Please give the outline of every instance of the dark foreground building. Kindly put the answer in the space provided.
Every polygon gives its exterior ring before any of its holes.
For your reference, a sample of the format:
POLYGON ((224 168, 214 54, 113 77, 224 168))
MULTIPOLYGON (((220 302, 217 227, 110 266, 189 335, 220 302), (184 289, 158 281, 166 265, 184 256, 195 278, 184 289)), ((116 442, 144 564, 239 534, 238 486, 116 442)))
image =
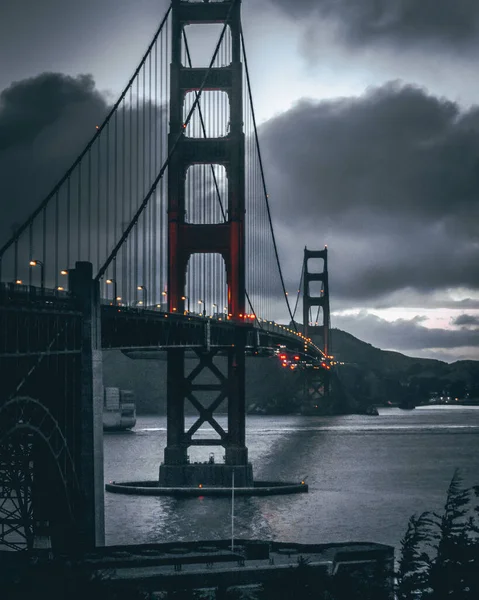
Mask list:
MULTIPOLYGON (((372 597, 386 600, 392 597, 394 552, 392 547, 374 543, 301 544, 277 542, 236 540, 232 551, 231 540, 212 541, 104 547, 79 557, 63 556, 53 558, 48 550, 37 551, 34 556, 27 553, 3 553, 0 557, 0 575, 11 591, 11 600, 16 600, 15 589, 25 588, 30 600, 35 600, 36 586, 30 590, 25 587, 27 578, 32 583, 32 573, 41 574, 43 594, 50 587, 60 589, 58 583, 66 578, 79 582, 69 587, 69 600, 74 600, 74 590, 80 591, 85 582, 93 582, 93 587, 104 586, 103 598, 137 598, 138 590, 147 597, 161 597, 184 589, 186 599, 195 590, 226 590, 231 587, 248 589, 249 595, 257 598, 282 597, 313 598, 322 598, 326 589, 331 591, 329 598, 353 600, 372 597), (364 595, 364 590, 374 590, 376 595, 364 595)), ((93 600, 95 594, 93 589, 88 600, 93 600)))

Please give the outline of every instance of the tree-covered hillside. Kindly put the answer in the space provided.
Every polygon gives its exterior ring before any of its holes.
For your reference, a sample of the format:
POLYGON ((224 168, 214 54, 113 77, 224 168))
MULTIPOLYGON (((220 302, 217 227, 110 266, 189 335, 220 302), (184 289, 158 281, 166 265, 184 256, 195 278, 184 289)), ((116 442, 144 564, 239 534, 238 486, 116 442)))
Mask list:
MULTIPOLYGON (((450 364, 435 360, 409 357, 397 352, 383 351, 368 344, 341 330, 333 329, 332 334, 333 352, 336 360, 346 364, 337 367, 336 371, 339 382, 334 391, 343 395, 342 410, 362 412, 368 405, 406 402, 416 404, 428 401, 432 396, 465 399, 479 398, 479 361, 460 361, 450 364)), ((135 391, 138 413, 166 414, 166 353, 161 360, 133 360, 117 351, 105 351, 104 356, 104 386, 113 386, 135 391)), ((292 401, 299 387, 299 373, 281 368, 280 361, 275 357, 249 358, 247 360, 247 407, 252 411, 284 414, 298 412, 298 404, 292 401)), ((216 397, 210 392, 199 399, 207 403, 216 397)), ((211 374, 202 381, 215 381, 211 374)), ((196 364, 193 358, 189 363, 192 369, 196 364)), ((225 359, 218 359, 224 368, 225 359)))

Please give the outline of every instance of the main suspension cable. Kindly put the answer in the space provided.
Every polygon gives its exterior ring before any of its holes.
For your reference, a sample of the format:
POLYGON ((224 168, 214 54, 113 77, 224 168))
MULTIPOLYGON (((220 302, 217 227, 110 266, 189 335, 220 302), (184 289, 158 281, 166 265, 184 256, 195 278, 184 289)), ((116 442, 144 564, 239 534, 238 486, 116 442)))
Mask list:
POLYGON ((179 132, 167 157, 149 191, 124 232, 104 264, 98 272, 95 279, 98 281, 104 274, 113 260, 115 259, 119 250, 137 223, 139 218, 148 204, 151 197, 155 191, 166 170, 175 151, 188 125, 199 102, 220 47, 222 43, 228 24, 232 10, 237 0, 233 0, 230 7, 220 36, 208 68, 203 78, 202 83, 196 95, 195 99, 183 124, 183 131, 179 132))
POLYGON ((296 301, 293 313, 293 323, 296 314, 299 302, 302 286, 304 276, 305 268, 305 262, 303 261, 302 269, 301 274, 300 281, 298 286, 298 290, 297 294, 296 301))
POLYGON ((4 244, 0 250, 0 256, 1 258, 8 248, 18 240, 23 233, 47 205, 56 194, 65 181, 69 179, 75 169, 92 147, 95 141, 100 135, 103 130, 108 124, 110 120, 125 97, 144 64, 148 56, 162 31, 172 9, 171 4, 162 21, 140 63, 119 98, 106 117, 103 122, 97 129, 95 134, 87 144, 83 150, 78 156, 71 166, 46 197, 19 228, 14 233, 10 239, 4 244))

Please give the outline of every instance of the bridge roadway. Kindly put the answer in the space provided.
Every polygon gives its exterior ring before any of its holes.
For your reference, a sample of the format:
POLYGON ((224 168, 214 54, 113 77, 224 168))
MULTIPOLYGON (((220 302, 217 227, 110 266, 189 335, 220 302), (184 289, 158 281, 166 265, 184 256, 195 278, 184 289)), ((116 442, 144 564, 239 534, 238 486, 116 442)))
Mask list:
MULTIPOLYGON (((111 305, 110 301, 103 300, 101 308, 101 345, 103 349, 154 351, 180 347, 187 349, 216 349, 220 352, 234 346, 236 327, 247 329, 246 351, 248 355, 257 356, 273 355, 280 347, 299 355, 303 362, 318 365, 324 362, 324 354, 310 339, 284 325, 258 318, 244 318, 241 322, 214 317, 207 317, 191 314, 168 313, 156 308, 141 308, 111 305)), ((52 335, 59 335, 62 328, 59 323, 62 319, 80 322, 82 314, 74 297, 69 292, 12 284, 0 284, 0 338, 4 340, 0 352, 3 356, 44 354, 49 352, 48 344, 53 341, 43 334, 51 330, 52 335)), ((58 353, 59 346, 64 353, 78 351, 78 345, 69 349, 69 343, 56 344, 52 352, 58 353)))

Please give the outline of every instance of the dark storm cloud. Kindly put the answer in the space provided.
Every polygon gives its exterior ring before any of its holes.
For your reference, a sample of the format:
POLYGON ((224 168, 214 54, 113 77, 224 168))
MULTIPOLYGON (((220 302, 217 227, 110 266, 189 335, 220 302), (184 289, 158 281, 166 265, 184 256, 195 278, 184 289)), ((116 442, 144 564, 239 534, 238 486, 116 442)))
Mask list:
POLYGON ((419 317, 410 320, 400 319, 390 322, 365 311, 357 315, 334 315, 332 319, 333 326, 347 331, 372 345, 386 349, 393 349, 401 351, 410 352, 427 349, 447 349, 479 347, 479 337, 475 331, 465 329, 457 330, 449 330, 437 328, 428 328, 421 324, 425 320, 419 317))
POLYGON ((94 82, 91 76, 81 75, 75 78, 52 73, 45 73, 33 78, 16 82, 0 93, 0 152, 19 144, 30 144, 37 138, 40 133, 57 121, 73 106, 84 105, 79 107, 81 114, 86 115, 94 107, 104 112, 105 106, 104 100, 94 88, 94 82))
MULTIPOLYGON (((304 100, 287 112, 267 122, 260 131, 273 208, 283 246, 299 255, 298 239, 314 248, 329 243, 332 293, 351 300, 370 300, 408 288, 421 293, 458 287, 479 289, 479 273, 476 267, 479 257, 477 222, 479 217, 477 197, 479 190, 479 109, 464 111, 455 103, 429 95, 423 89, 395 82, 373 89, 360 97, 319 102, 304 100)), ((293 287, 296 274, 290 276, 293 287)))
POLYGON ((56 73, 45 73, 36 77, 14 83, 0 93, 0 199, 3 217, 0 228, 0 238, 3 242, 14 222, 20 223, 39 203, 74 160, 82 148, 95 132, 95 125, 103 120, 107 111, 107 103, 95 89, 91 76, 83 75, 75 78, 56 73))
POLYGON ((479 327, 479 317, 477 316, 466 314, 462 314, 452 320, 452 324, 458 326, 468 326, 479 327))
MULTIPOLYGON (((430 41, 456 49, 468 44, 476 43, 479 30, 479 5, 476 0, 318 0, 269 0, 296 19, 309 21, 315 18, 338 27, 340 33, 351 45, 360 45, 383 41, 396 44, 420 44, 430 41)), ((309 29, 309 37, 314 38, 312 29, 309 29)))
MULTIPOLYGON (((71 268, 77 260, 92 260, 97 271, 104 263, 144 198, 158 172, 157 163, 162 164, 166 150, 166 113, 145 97, 132 98, 121 104, 116 114, 99 133, 97 128, 103 121, 109 109, 107 101, 96 89, 91 76, 73 78, 58 74, 44 74, 35 78, 13 84, 0 95, 0 138, 6 141, 0 151, 0 203, 2 210, 0 225, 0 247, 12 236, 13 232, 43 200, 69 168, 88 142, 94 138, 89 151, 62 184, 45 209, 23 233, 18 245, 18 254, 12 245, 2 258, 3 277, 8 280, 37 281, 37 274, 29 268, 29 261, 33 258, 44 261, 45 286, 58 285, 59 270, 71 268)), ((137 239, 145 240, 140 249, 135 248, 135 271, 144 277, 147 269, 143 253, 161 234, 155 235, 161 224, 154 220, 155 209, 166 184, 166 180, 158 188, 114 264, 115 269, 126 269, 127 256, 137 239)), ((151 299, 154 290, 148 283, 151 299)))

